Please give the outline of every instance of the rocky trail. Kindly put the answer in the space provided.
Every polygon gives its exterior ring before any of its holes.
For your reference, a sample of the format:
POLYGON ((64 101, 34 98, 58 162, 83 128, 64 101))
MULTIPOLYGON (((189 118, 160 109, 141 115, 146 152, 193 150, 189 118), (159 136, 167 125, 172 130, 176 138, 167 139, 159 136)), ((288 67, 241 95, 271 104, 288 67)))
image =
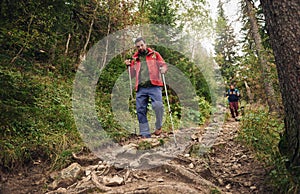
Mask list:
MULTIPOLYGON (((271 193, 270 189, 265 185, 266 171, 260 163, 255 158, 252 152, 236 140, 238 128, 238 122, 232 121, 227 121, 223 126, 216 140, 208 153, 201 156, 196 154, 199 150, 199 137, 192 135, 188 148, 186 153, 179 155, 162 165, 147 169, 135 169, 116 166, 101 160, 91 153, 84 151, 81 153, 73 154, 74 162, 69 166, 61 171, 49 173, 40 163, 31 168, 13 175, 7 174, 1 174, 0 194, 43 193, 53 194, 60 193, 131 193, 182 193, 186 194, 191 193, 262 193, 271 193)), ((158 139, 150 143, 158 145, 158 139)))

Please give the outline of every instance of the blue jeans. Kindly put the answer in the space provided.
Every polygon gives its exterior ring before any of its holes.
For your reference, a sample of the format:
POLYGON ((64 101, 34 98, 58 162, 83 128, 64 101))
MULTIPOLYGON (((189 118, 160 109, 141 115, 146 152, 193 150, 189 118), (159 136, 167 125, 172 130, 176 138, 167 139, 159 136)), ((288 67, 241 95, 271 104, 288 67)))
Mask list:
POLYGON ((164 110, 164 108, 162 100, 162 92, 161 87, 157 86, 154 86, 150 87, 146 87, 148 88, 141 87, 140 86, 136 95, 136 102, 137 118, 138 116, 140 135, 141 135, 145 137, 150 137, 151 135, 147 117, 147 108, 149 100, 149 96, 151 99, 151 104, 156 116, 156 121, 155 125, 156 129, 160 129, 162 126, 162 122, 164 110))

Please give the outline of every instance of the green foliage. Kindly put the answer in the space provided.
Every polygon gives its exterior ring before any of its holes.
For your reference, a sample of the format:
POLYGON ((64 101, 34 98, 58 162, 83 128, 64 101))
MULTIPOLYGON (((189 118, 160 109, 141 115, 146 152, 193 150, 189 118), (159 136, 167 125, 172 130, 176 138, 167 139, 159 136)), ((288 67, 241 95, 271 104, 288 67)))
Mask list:
POLYGON ((185 3, 187 2, 180 0, 178 0, 174 2, 178 8, 178 12, 180 13, 179 22, 180 22, 182 26, 184 26, 186 33, 190 35, 191 36, 193 40, 192 45, 189 45, 187 49, 192 49, 191 52, 195 52, 192 50, 197 49, 194 45, 198 45, 206 38, 211 38, 211 36, 213 29, 213 25, 212 27, 213 22, 210 16, 209 10, 205 9, 208 3, 206 0, 189 0, 189 3, 185 3))
POLYGON ((211 188, 211 189, 210 193, 213 194, 221 194, 221 190, 220 192, 217 188, 211 188))
MULTIPOLYGON (((138 147, 139 150, 148 150, 154 147, 153 146, 149 141, 146 140, 144 141, 139 142, 138 147)), ((159 143, 159 147, 160 145, 164 145, 164 143, 165 143, 163 139, 158 139, 159 143)))
POLYGON ((60 72, 68 73, 76 68, 75 63, 79 61, 79 57, 82 53, 85 44, 89 37, 89 43, 87 49, 110 32, 113 32, 129 25, 136 24, 132 21, 135 16, 133 9, 134 7, 134 2, 118 1, 112 1, 76 0, 64 1, 58 0, 44 1, 22 0, 20 1, 2 1, 0 15, 0 34, 1 54, 8 58, 11 63, 16 65, 18 59, 23 61, 30 62, 31 67, 37 61, 45 68, 50 65, 60 72), (62 58, 73 61, 73 65, 66 66, 62 58), (93 27, 90 36, 89 30, 93 19, 93 27))
POLYGON ((51 50, 56 43, 57 38, 61 35, 58 30, 65 30, 67 24, 64 20, 68 19, 68 14, 70 14, 70 7, 62 1, 43 2, 39 1, 4 1, 2 4, 2 10, 1 15, 2 27, 7 28, 3 31, 2 38, 0 40, 4 47, 5 53, 11 56, 19 55, 19 57, 32 61, 32 59, 41 60, 47 59, 53 54, 53 50, 51 50))
POLYGON ((152 148, 152 146, 150 142, 146 141, 141 141, 138 145, 138 149, 141 150, 148 150, 152 148))
POLYGON ((268 163, 270 163, 272 159, 272 155, 277 149, 280 138, 279 134, 283 129, 283 123, 269 115, 266 109, 260 108, 258 110, 254 110, 250 111, 243 117, 242 128, 241 134, 246 142, 253 146, 254 149, 258 151, 258 157, 263 159, 268 163))
POLYGON ((113 113, 111 109, 111 105, 110 103, 111 97, 110 93, 104 93, 101 91, 97 91, 96 96, 96 110, 98 114, 98 118, 102 128, 104 129, 108 136, 118 142, 119 142, 130 135, 129 131, 121 127, 115 118, 113 113))
POLYGON ((36 108, 34 106, 36 103, 36 99, 41 91, 41 87, 36 83, 34 83, 32 79, 27 75, 23 75, 19 72, 12 72, 1 68, 0 71, 1 88, 0 89, 1 96, 0 103, 1 109, 0 126, 7 126, 11 124, 22 127, 24 131, 16 131, 12 129, 6 129, 2 135, 13 135, 16 133, 23 133, 27 127, 30 128, 30 123, 31 123, 36 112, 36 108))
POLYGON ((160 144, 160 145, 164 145, 165 143, 164 139, 158 139, 158 140, 160 144))
POLYGON ((48 161, 52 162, 52 166, 59 167, 66 165, 66 154, 61 154, 67 150, 76 150, 81 142, 72 116, 71 103, 71 97, 72 82, 66 82, 63 80, 55 78, 44 78, 27 73, 27 74, 16 71, 4 69, 0 68, 1 92, 0 104, 1 108, 0 139, 0 164, 3 168, 12 169, 37 160, 48 161))
POLYGON ((237 42, 236 42, 233 29, 229 23, 228 25, 228 20, 224 13, 223 4, 220 0, 219 2, 218 9, 218 18, 216 22, 215 31, 216 31, 215 50, 216 55, 215 59, 217 64, 221 67, 221 73, 223 77, 227 82, 228 83, 235 79, 237 75, 236 76, 237 60, 238 56, 237 55, 237 42))
MULTIPOLYGON (((205 98, 206 101, 211 102, 211 97, 209 91, 210 86, 205 78, 206 78, 201 69, 188 58, 180 53, 171 50, 163 47, 161 46, 153 46, 154 49, 160 53, 163 57, 167 64, 171 64, 175 66, 177 68, 188 78, 191 83, 195 88, 197 95, 205 98)), ((203 61, 204 65, 202 66, 209 66, 211 65, 207 61, 203 61)))
POLYGON ((158 24, 169 25, 173 27, 177 24, 175 24, 176 18, 175 9, 171 7, 171 4, 169 0, 154 0, 149 2, 148 6, 149 16, 148 14, 149 20, 153 23, 158 24))
POLYGON ((211 106, 207 100, 206 101, 204 97, 199 97, 198 103, 199 105, 200 120, 200 124, 204 124, 205 120, 210 116, 211 112, 211 106))
POLYGON ((239 137, 240 141, 244 142, 251 148, 255 151, 257 156, 259 160, 263 162, 266 168, 270 169, 269 174, 269 182, 273 187, 276 192, 285 193, 298 193, 299 189, 286 169, 285 164, 286 160, 280 153, 278 147, 280 139, 280 135, 283 131, 284 127, 283 121, 274 115, 270 115, 265 107, 257 107, 253 109, 246 109, 246 114, 242 119, 241 132, 240 130, 239 137))
MULTIPOLYGON (((266 79, 270 82, 273 87, 275 91, 275 97, 278 102, 282 101, 281 100, 277 72, 274 58, 272 49, 270 47, 270 40, 266 29, 264 15, 263 17, 261 6, 257 6, 253 11, 255 11, 255 18, 257 22, 259 29, 259 34, 261 38, 262 42, 261 42, 264 51, 263 56, 267 62, 268 68, 262 71, 261 63, 258 57, 256 49, 254 49, 256 46, 253 38, 253 34, 250 29, 251 24, 249 17, 247 13, 247 8, 246 1, 242 1, 241 4, 243 14, 241 19, 243 26, 241 33, 243 37, 241 42, 243 55, 242 57, 238 58, 239 64, 237 70, 239 76, 236 81, 241 85, 245 80, 250 88, 255 102, 260 101, 266 101, 268 97, 265 92, 264 87, 265 89, 264 81, 266 79), (262 75, 263 71, 265 76, 262 75)), ((245 95, 246 99, 248 100, 248 96, 245 95)), ((253 3, 254 6, 259 4, 253 3)), ((239 87, 240 90, 244 88, 239 87)))

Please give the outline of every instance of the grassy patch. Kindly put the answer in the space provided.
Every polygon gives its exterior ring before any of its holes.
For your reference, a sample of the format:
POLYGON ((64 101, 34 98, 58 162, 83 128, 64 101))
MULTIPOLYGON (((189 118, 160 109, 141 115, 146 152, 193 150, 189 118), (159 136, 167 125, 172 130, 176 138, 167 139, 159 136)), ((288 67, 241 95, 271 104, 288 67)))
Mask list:
POLYGON ((250 148, 254 150, 258 159, 263 162, 266 168, 269 169, 269 177, 268 181, 274 189, 274 191, 282 193, 299 193, 297 186, 293 181, 285 167, 285 158, 281 155, 279 151, 278 146, 280 139, 280 135, 284 129, 284 125, 283 121, 274 115, 270 115, 265 107, 257 107, 251 110, 249 109, 245 110, 245 115, 242 120, 241 125, 241 129, 239 133, 239 140, 247 144, 250 148))

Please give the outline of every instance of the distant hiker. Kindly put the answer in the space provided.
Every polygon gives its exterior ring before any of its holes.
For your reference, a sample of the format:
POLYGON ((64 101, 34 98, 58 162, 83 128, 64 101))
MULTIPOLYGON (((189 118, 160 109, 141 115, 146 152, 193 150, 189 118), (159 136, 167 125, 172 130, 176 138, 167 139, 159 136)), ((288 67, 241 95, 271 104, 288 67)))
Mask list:
POLYGON ((167 69, 167 66, 160 54, 152 49, 147 47, 145 40, 141 37, 135 40, 135 44, 137 51, 132 57, 132 59, 126 59, 125 63, 130 70, 131 77, 136 77, 135 89, 136 91, 136 107, 139 124, 140 135, 144 138, 150 138, 151 136, 150 130, 147 118, 147 110, 149 99, 151 97, 151 104, 156 116, 155 130, 154 134, 159 136, 162 132, 162 121, 163 117, 164 109, 162 98, 162 89, 163 83, 161 79, 161 73, 166 73, 167 69))
POLYGON ((232 118, 235 118, 235 120, 238 120, 238 115, 239 117, 238 110, 238 103, 240 95, 239 90, 235 88, 235 86, 236 85, 232 84, 231 83, 230 88, 227 93, 229 104, 229 106, 232 118))

